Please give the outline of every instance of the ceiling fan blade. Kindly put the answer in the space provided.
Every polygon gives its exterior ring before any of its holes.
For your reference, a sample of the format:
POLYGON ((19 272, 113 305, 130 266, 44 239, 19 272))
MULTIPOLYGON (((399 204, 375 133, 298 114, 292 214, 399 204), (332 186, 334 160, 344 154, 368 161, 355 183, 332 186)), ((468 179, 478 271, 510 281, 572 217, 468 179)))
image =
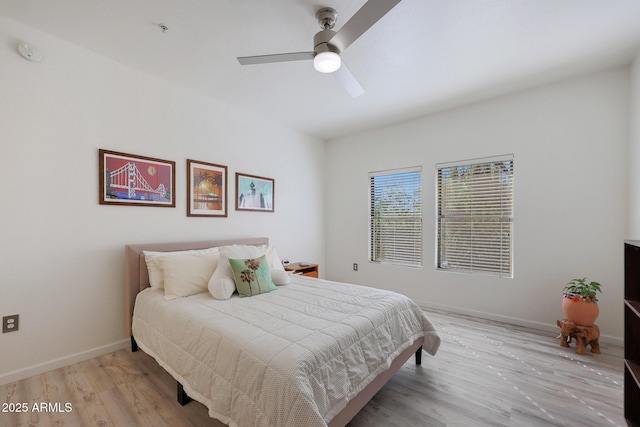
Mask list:
POLYGON ((341 84, 348 93, 354 98, 364 94, 364 90, 355 77, 351 72, 343 61, 339 69, 333 73, 336 78, 341 84))
POLYGON ((240 57, 236 57, 241 65, 259 64, 281 62, 304 60, 312 60, 314 56, 314 51, 308 52, 301 52, 278 54, 264 55, 256 56, 240 57))
POLYGON ((368 0, 362 7, 328 42, 337 47, 342 52, 356 40, 402 0, 368 0))

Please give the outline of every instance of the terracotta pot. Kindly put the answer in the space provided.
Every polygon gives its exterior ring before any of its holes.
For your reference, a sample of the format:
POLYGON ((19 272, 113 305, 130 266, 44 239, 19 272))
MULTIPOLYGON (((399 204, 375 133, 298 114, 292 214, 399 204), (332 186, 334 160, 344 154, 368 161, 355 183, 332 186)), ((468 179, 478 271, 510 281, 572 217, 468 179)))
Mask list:
POLYGON ((579 325, 584 326, 592 326, 599 315, 599 308, 597 303, 582 301, 575 301, 570 298, 563 297, 562 306, 567 319, 574 322, 579 325))

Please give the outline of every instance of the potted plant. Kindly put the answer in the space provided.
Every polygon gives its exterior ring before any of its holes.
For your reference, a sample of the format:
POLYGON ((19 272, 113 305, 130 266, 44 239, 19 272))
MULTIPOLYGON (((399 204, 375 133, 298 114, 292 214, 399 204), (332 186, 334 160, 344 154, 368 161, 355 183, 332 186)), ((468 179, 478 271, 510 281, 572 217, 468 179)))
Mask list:
POLYGON ((596 294, 601 291, 601 285, 597 282, 587 280, 587 278, 581 278, 579 279, 573 279, 564 287, 563 292, 564 297, 562 305, 566 318, 582 326, 592 326, 599 314, 598 300, 596 294))

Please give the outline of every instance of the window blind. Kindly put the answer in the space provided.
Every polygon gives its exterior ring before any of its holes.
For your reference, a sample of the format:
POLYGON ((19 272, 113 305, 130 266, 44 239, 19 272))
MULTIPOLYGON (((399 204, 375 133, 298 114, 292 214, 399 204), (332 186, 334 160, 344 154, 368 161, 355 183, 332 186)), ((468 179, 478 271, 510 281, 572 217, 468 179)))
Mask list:
POLYGON ((513 155, 498 159, 477 161, 454 165, 437 165, 438 255, 437 268, 470 273, 492 274, 504 277, 513 277, 513 174, 514 168, 513 155))
POLYGON ((382 263, 386 263, 409 267, 422 267, 422 168, 412 168, 399 170, 369 173, 370 189, 370 261, 382 263))

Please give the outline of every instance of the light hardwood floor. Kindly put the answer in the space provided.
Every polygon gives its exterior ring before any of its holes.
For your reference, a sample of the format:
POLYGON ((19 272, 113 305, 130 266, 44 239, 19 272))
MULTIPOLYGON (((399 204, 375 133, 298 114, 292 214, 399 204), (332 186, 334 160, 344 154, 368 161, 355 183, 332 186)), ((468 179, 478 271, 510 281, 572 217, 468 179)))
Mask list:
MULTIPOLYGON (((570 349, 560 347, 555 334, 440 312, 427 312, 443 340, 436 357, 424 355, 422 365, 417 367, 412 358, 351 422, 349 427, 472 426, 625 426, 622 404, 623 400, 622 347, 602 344, 603 354, 576 355, 574 343, 570 349)), ((183 407, 176 403, 176 383, 152 358, 140 351, 123 350, 0 387, 0 404, 27 402, 28 413, 0 412, 0 426, 224 426, 208 417, 206 407, 194 401, 183 407), (54 412, 33 412, 33 404, 52 403, 54 412), (65 412, 65 403, 71 403, 71 411, 65 412)))

